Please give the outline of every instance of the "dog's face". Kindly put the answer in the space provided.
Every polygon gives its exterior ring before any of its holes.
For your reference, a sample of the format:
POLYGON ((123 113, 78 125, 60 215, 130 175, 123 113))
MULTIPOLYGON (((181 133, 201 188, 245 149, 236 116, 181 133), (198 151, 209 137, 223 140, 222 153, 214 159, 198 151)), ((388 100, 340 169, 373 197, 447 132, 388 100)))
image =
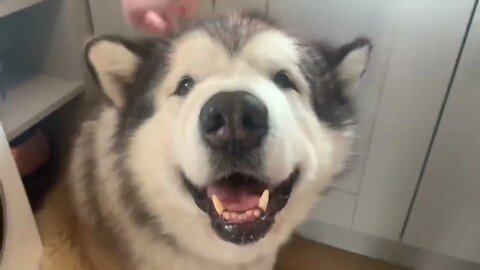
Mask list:
POLYGON ((91 71, 119 114, 117 150, 128 157, 126 165, 133 175, 132 183, 139 191, 139 198, 147 207, 149 216, 161 222, 164 233, 171 236, 178 245, 207 258, 232 263, 248 262, 261 255, 275 252, 292 230, 308 213, 320 191, 342 170, 351 150, 353 111, 350 101, 350 91, 364 72, 371 48, 367 41, 360 39, 335 50, 303 42, 274 27, 270 22, 246 15, 232 15, 203 22, 168 40, 149 40, 135 41, 114 37, 101 37, 93 40, 87 45, 86 58, 91 71))

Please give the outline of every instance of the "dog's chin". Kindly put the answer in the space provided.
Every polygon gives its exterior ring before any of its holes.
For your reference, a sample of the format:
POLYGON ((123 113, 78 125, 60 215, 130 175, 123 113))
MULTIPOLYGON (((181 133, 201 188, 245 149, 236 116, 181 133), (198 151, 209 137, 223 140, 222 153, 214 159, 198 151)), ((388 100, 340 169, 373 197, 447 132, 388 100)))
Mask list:
POLYGON ((269 185, 268 179, 261 179, 254 175, 240 172, 231 172, 218 179, 214 180, 208 186, 199 188, 193 185, 187 177, 183 177, 184 183, 187 189, 198 207, 208 215, 211 221, 211 226, 219 238, 225 241, 238 245, 243 245, 255 243, 266 236, 270 231, 275 222, 275 216, 287 205, 292 191, 299 177, 300 171, 296 168, 290 175, 279 184, 275 185, 269 185))

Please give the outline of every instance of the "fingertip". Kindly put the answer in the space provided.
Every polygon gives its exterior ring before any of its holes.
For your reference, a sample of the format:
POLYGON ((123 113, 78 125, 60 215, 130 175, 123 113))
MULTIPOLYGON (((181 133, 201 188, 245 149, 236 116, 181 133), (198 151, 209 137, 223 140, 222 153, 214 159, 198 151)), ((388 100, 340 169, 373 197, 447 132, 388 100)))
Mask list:
POLYGON ((157 13, 153 11, 148 11, 145 15, 144 23, 148 30, 155 33, 163 33, 167 31, 168 25, 166 21, 157 13))

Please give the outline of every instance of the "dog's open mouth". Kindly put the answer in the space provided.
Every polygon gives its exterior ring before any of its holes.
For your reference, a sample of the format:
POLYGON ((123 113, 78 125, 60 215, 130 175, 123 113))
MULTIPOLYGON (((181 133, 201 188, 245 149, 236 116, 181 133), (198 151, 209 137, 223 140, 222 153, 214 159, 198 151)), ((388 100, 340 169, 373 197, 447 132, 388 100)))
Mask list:
POLYGON ((203 189, 196 188, 188 179, 184 177, 184 181, 197 206, 209 215, 213 229, 221 239, 237 244, 246 244, 255 242, 261 239, 268 233, 275 221, 275 215, 284 208, 288 201, 294 185, 300 172, 296 169, 289 177, 280 184, 276 186, 271 186, 253 176, 241 173, 232 173, 217 180, 203 189))

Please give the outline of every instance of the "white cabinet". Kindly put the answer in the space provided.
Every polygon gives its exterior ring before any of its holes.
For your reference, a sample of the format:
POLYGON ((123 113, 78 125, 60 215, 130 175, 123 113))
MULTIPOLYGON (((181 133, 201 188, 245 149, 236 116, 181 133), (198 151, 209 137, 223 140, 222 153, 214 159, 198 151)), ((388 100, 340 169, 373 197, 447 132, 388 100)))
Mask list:
POLYGON ((3 188, 3 193, 6 207, 5 246, 0 264, 1 270, 15 270, 19 269, 26 270, 38 270, 42 248, 39 235, 36 226, 21 180, 10 152, 8 144, 0 121, 0 182, 3 188))
POLYGON ((471 28, 452 88, 446 104, 417 195, 403 240, 407 243, 413 245, 469 260, 480 262, 480 93, 480 11, 477 11, 472 24, 471 28))
POLYGON ((370 148, 367 158, 363 180, 353 226, 357 230, 394 240, 399 240, 403 228, 433 132, 467 26, 475 1, 467 0, 421 0, 402 1, 399 12, 394 43, 389 62, 387 75, 384 80, 382 97, 380 103, 370 148))

